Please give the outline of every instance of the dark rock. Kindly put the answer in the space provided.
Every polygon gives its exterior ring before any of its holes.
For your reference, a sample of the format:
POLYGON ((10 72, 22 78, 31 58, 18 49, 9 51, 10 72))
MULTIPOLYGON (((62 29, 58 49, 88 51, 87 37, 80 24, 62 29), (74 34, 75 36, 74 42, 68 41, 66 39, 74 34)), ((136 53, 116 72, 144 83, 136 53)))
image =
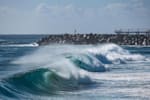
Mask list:
POLYGON ((150 45, 150 36, 145 34, 95 34, 89 33, 91 34, 66 34, 54 35, 50 35, 39 40, 37 43, 40 45, 57 44, 92 44, 109 43, 114 43, 120 45, 150 45))

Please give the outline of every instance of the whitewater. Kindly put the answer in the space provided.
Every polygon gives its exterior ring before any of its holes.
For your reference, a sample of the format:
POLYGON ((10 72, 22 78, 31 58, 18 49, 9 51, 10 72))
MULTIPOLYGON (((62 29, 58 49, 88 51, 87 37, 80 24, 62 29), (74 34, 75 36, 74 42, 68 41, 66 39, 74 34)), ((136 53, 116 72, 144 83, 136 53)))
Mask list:
POLYGON ((107 100, 150 100, 150 94, 150 62, 149 57, 150 59, 149 47, 135 47, 119 46, 115 44, 84 45, 69 45, 65 44, 61 45, 57 44, 53 44, 45 46, 39 46, 34 43, 27 45, 27 43, 21 44, 2 44, 0 47, 0 100, 28 100, 71 100, 107 100))

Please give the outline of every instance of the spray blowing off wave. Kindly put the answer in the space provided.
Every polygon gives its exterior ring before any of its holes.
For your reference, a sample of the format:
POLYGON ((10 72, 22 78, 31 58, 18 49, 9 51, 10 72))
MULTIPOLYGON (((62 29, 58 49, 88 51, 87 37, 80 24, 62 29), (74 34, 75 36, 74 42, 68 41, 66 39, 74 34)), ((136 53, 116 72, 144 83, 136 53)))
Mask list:
POLYGON ((130 61, 136 61, 145 60, 146 58, 140 55, 134 54, 130 54, 129 52, 114 44, 102 44, 104 45, 95 46, 97 47, 90 45, 92 46, 81 45, 83 46, 75 45, 77 46, 71 45, 54 45, 43 47, 34 52, 15 60, 11 63, 21 65, 18 69, 15 74, 11 75, 11 77, 8 77, 4 78, 5 87, 0 85, 0 88, 2 88, 9 93, 13 93, 17 91, 17 92, 23 90, 28 93, 29 92, 36 94, 41 93, 39 94, 46 93, 54 93, 60 91, 66 91, 75 89, 79 89, 87 84, 92 84, 94 80, 90 77, 88 73, 99 72, 103 72, 107 71, 108 67, 110 64, 119 63, 127 63, 130 61), (16 90, 13 90, 13 87, 16 87, 16 90))
POLYGON ((110 64, 114 63, 112 64, 119 63, 126 63, 130 61, 141 61, 146 60, 146 57, 143 56, 139 54, 132 54, 128 51, 124 49, 117 45, 113 44, 106 44, 108 45, 104 45, 94 48, 91 49, 91 48, 87 50, 90 52, 94 55, 101 61, 106 64, 110 64))
MULTIPOLYGON (((85 49, 81 49, 81 47, 80 46, 66 45, 62 46, 58 45, 54 46, 50 46, 44 47, 42 48, 30 55, 25 56, 13 62, 13 63, 24 64, 29 64, 28 66, 32 65, 37 66, 49 66, 51 69, 51 66, 57 67, 56 66, 55 64, 57 64, 61 63, 59 67, 61 68, 63 65, 67 65, 64 63, 67 62, 67 64, 71 63, 75 68, 79 68, 79 69, 88 71, 93 72, 102 72, 106 71, 106 67, 105 64, 110 61, 106 58, 107 61, 103 62, 103 59, 102 61, 91 52, 89 52, 87 47, 85 45, 85 49)), ((92 47, 93 46, 89 47, 92 48, 92 47)))
POLYGON ((43 67, 49 68, 50 70, 55 69, 59 69, 59 71, 58 72, 62 70, 71 69, 67 73, 71 71, 73 73, 72 68, 77 70, 77 73, 79 69, 80 70, 91 72, 102 72, 107 71, 107 65, 111 64, 120 63, 127 63, 130 61, 138 61, 145 60, 147 59, 143 56, 138 54, 131 54, 126 50, 117 45, 113 44, 102 44, 104 45, 95 46, 97 47, 91 45, 91 46, 82 45, 82 47, 79 45, 73 46, 75 45, 52 45, 44 47, 43 47, 40 49, 31 54, 25 56, 18 59, 11 63, 19 64, 25 66, 30 66, 24 70, 40 68, 43 67), (66 66, 69 68, 64 68, 64 66, 66 66))

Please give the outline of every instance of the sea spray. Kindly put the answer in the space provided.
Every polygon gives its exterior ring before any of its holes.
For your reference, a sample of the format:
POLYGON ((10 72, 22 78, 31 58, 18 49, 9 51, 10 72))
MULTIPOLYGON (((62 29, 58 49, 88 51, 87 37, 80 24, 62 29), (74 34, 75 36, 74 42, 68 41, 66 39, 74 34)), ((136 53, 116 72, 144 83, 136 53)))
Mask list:
POLYGON ((13 62, 14 63, 23 64, 21 65, 25 64, 29 66, 31 65, 34 66, 43 66, 43 67, 47 65, 52 66, 54 64, 62 62, 62 65, 60 66, 65 65, 62 61, 74 64, 74 66, 82 69, 82 68, 89 71, 105 71, 105 65, 98 59, 91 53, 87 51, 87 48, 83 49, 82 50, 80 46, 66 45, 60 46, 62 45, 55 45, 57 46, 50 45, 52 46, 47 46, 40 49, 30 55, 30 54, 20 58, 13 62), (56 59, 53 59, 54 58, 56 59))
POLYGON ((66 70, 61 66, 70 66, 66 69, 70 68, 74 68, 82 70, 82 69, 87 71, 96 72, 102 72, 106 71, 108 66, 107 65, 118 63, 126 63, 130 61, 136 61, 145 60, 147 59, 143 56, 139 54, 131 54, 126 50, 117 45, 113 44, 101 44, 103 45, 92 46, 94 45, 89 45, 88 47, 85 45, 79 46, 81 45, 55 45, 43 46, 37 50, 16 60, 11 63, 18 64, 19 64, 22 66, 27 66, 25 67, 28 71, 28 69, 44 68, 57 69, 66 70), (71 66, 73 66, 74 67, 69 67, 71 66))
POLYGON ((123 49, 119 46, 114 44, 102 44, 100 45, 81 45, 56 45, 42 46, 37 49, 37 50, 18 58, 11 62, 11 64, 13 64, 18 65, 18 69, 9 76, 5 77, 6 78, 1 79, 0 86, 1 90, 3 90, 1 94, 2 94, 9 97, 23 97, 29 94, 41 95, 45 95, 58 94, 62 92, 77 90, 83 89, 87 86, 91 85, 95 83, 94 76, 94 72, 98 72, 98 73, 107 71, 110 64, 111 65, 117 63, 121 64, 130 62, 131 61, 138 61, 145 60, 145 57, 138 54, 130 54, 127 50, 123 49), (11 95, 6 95, 9 94, 11 95))
POLYGON ((101 61, 104 62, 101 60, 105 60, 104 63, 110 63, 108 64, 115 63, 125 63, 129 61, 137 61, 146 60, 146 57, 143 56, 139 54, 132 54, 128 51, 115 44, 105 44, 103 45, 97 46, 93 48, 89 48, 88 51, 97 57, 100 58, 101 61))

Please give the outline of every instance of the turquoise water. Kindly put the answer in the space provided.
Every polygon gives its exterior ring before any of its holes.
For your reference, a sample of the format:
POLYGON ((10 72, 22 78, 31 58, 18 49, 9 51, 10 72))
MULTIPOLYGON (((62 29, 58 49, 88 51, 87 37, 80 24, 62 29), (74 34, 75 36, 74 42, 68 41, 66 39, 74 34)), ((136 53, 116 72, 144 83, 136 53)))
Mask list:
POLYGON ((32 100, 92 100, 149 100, 150 98, 150 51, 150 47, 140 47, 120 46, 113 44, 86 45, 56 45, 43 46, 39 47, 35 42, 43 36, 41 35, 15 35, 4 35, 0 37, 0 100, 14 100, 18 99, 25 100, 27 99, 32 100))

